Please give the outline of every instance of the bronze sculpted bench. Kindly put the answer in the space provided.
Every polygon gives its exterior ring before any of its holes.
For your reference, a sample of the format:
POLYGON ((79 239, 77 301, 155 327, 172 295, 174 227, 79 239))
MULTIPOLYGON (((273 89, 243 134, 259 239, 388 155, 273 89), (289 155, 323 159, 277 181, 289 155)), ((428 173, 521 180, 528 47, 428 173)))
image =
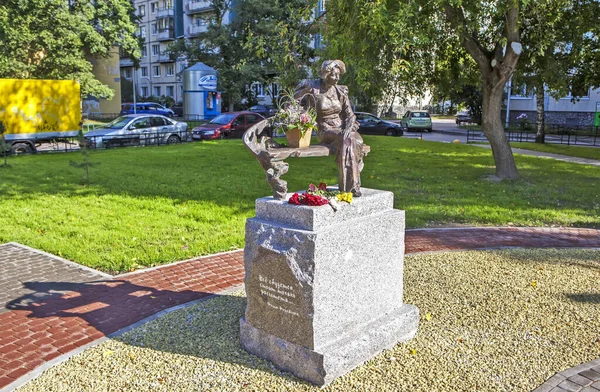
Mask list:
MULTIPOLYGON (((287 182, 279 178, 289 170, 289 164, 284 161, 289 157, 313 157, 335 155, 336 153, 335 148, 330 145, 312 145, 307 148, 302 149, 298 148, 291 148, 276 142, 269 136, 265 134, 265 130, 269 125, 269 120, 263 120, 253 126, 244 133, 243 137, 243 141, 246 147, 255 155, 265 172, 267 177, 267 181, 273 190, 273 197, 278 200, 284 200, 287 192, 287 182)), ((370 146, 363 144, 362 149, 364 156, 370 152, 370 146)))

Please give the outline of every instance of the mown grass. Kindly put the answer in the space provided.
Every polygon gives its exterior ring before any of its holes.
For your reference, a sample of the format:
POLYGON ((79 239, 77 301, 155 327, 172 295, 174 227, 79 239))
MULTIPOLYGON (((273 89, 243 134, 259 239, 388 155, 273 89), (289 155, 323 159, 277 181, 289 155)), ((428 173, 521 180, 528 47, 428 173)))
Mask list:
POLYGON ((514 142, 510 144, 512 147, 536 151, 545 152, 589 159, 600 160, 600 147, 571 146, 560 144, 550 144, 528 143, 521 142, 521 143, 514 142))
MULTIPOLYGON (((254 215, 254 200, 272 194, 260 165, 238 139, 160 147, 132 148, 92 152, 90 158, 95 165, 90 170, 90 185, 81 185, 82 170, 69 166, 69 161, 82 159, 78 153, 9 157, 9 168, 0 168, 0 242, 16 241, 104 271, 115 273, 243 247, 245 219, 254 215)), ((526 156, 515 157, 522 177, 519 181, 494 183, 485 179, 495 171, 491 151, 466 145, 446 144, 411 139, 368 136, 364 138, 373 150, 366 159, 362 179, 363 187, 389 190, 395 193, 395 208, 406 210, 407 228, 454 224, 478 225, 567 226, 600 227, 600 171, 594 167, 526 156)), ((290 171, 282 178, 287 179, 290 191, 305 189, 309 183, 336 183, 336 168, 332 156, 304 159, 289 159, 290 171)))

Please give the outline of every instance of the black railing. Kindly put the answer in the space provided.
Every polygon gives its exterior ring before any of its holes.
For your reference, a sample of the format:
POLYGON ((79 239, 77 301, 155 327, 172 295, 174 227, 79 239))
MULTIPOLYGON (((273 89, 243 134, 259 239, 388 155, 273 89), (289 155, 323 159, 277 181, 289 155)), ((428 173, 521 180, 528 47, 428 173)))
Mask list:
POLYGON ((115 119, 120 116, 120 113, 83 113, 82 116, 84 120, 90 120, 104 122, 109 122, 115 119))
MULTIPOLYGON (((162 132, 142 133, 134 135, 96 136, 91 136, 85 137, 83 143, 86 143, 87 147, 91 149, 104 149, 134 146, 157 146, 191 142, 192 140, 190 131, 167 133, 162 132)), ((81 150, 82 142, 79 137, 63 137, 61 138, 54 138, 36 142, 35 146, 38 153, 65 152, 81 150)))
MULTIPOLYGON (((569 126, 561 124, 546 124, 544 142, 550 144, 560 144, 575 145, 600 146, 600 131, 599 127, 591 126, 569 126)), ((506 135, 510 142, 535 142, 536 138, 536 124, 511 123, 505 130, 506 135)), ((467 142, 488 142, 482 131, 474 129, 467 129, 467 142)))

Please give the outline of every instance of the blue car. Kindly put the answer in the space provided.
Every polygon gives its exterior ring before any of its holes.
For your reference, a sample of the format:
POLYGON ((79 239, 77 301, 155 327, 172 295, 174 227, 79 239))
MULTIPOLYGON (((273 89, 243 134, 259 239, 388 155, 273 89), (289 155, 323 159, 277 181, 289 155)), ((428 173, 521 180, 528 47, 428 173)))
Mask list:
POLYGON ((175 114, 174 111, 161 105, 157 103, 151 102, 143 102, 141 103, 136 103, 135 106, 136 109, 134 113, 134 104, 130 103, 122 104, 122 109, 120 113, 122 115, 133 114, 157 114, 162 115, 168 117, 174 117, 175 114))

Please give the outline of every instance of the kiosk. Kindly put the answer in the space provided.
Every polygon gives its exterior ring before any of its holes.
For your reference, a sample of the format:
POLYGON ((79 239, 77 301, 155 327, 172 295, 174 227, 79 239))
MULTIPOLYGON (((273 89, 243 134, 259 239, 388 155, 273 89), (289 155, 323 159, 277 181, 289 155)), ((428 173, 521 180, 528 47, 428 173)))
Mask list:
POLYGON ((183 71, 184 97, 184 102, 183 113, 186 118, 195 119, 211 119, 221 114, 221 94, 217 89, 217 71, 201 62, 199 62, 183 71))

